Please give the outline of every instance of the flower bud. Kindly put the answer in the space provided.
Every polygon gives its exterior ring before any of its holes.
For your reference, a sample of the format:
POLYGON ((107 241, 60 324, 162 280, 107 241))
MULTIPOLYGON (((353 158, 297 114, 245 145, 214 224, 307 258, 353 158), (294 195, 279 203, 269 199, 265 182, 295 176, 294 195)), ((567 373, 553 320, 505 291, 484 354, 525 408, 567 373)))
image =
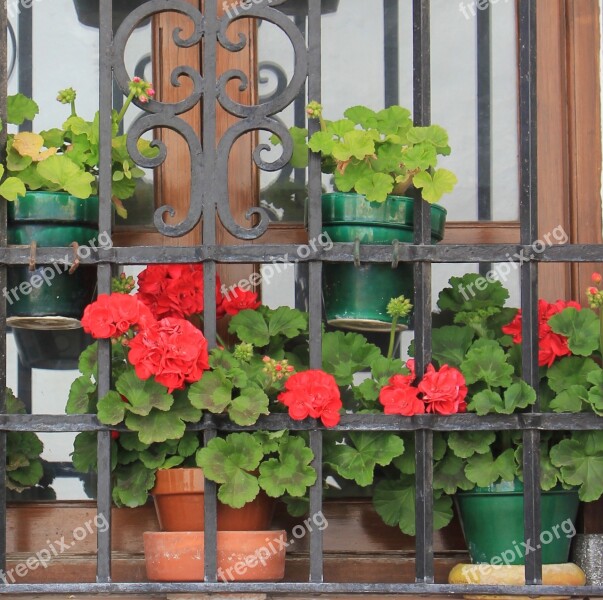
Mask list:
POLYGON ((591 282, 597 285, 600 284, 603 280, 603 276, 599 273, 595 272, 593 272, 591 276, 591 282))
POLYGON ((69 104, 75 101, 76 97, 76 91, 72 88, 66 88, 58 92, 57 99, 60 103, 65 104, 69 104))

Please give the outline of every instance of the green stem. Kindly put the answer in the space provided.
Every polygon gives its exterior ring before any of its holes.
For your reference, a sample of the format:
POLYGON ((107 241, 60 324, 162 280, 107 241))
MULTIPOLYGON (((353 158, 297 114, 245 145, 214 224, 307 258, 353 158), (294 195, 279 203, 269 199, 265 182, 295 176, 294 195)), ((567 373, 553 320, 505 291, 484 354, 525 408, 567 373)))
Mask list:
POLYGON ((396 329, 398 320, 398 316, 395 316, 392 321, 392 323, 390 335, 390 340, 387 358, 390 359, 392 358, 394 348, 395 340, 396 329))
POLYGON ((603 307, 599 307, 599 315, 600 327, 599 342, 599 346, 602 360, 603 358, 603 307))
POLYGON ((75 99, 71 101, 71 116, 76 117, 77 115, 75 103, 75 99))
POLYGON ((124 104, 117 117, 117 124, 121 123, 127 111, 135 96, 135 91, 131 91, 124 104))
POLYGON ((219 334, 216 331, 216 338, 218 343, 225 349, 226 349, 226 345, 225 343, 219 334))

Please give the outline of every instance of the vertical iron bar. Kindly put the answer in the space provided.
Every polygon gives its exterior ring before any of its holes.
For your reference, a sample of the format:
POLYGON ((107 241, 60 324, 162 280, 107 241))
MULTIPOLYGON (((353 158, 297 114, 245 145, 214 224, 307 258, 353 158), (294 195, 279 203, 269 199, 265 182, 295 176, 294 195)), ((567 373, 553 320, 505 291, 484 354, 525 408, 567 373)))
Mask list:
MULTIPOLYGON (((217 50, 218 22, 217 0, 205 0, 203 4, 206 31, 203 42, 202 59, 202 70, 204 81, 202 136, 204 151, 204 172, 208 174, 215 173, 217 161, 216 152, 217 119, 216 110, 217 50)), ((206 480, 205 484, 204 529, 204 577, 206 582, 217 582, 217 488, 215 484, 206 480)), ((227 198, 219 197, 229 191, 218 188, 216 179, 210 176, 207 180, 208 190, 193 190, 192 194, 201 193, 203 205, 203 245, 212 246, 216 244, 217 235, 216 226, 216 197, 221 202, 228 202, 227 198)), ((217 330, 215 297, 216 265, 214 261, 204 263, 204 331, 210 348, 215 347, 217 330)), ((205 446, 216 434, 215 430, 204 431, 204 440, 205 446)))
MULTIPOLYGON (((111 0, 100 0, 99 59, 100 156, 99 191, 99 231, 111 235, 112 215, 112 178, 111 169, 112 155, 112 119, 113 61, 112 44, 113 40, 112 23, 113 8, 111 0)), ((105 531, 97 530, 97 583, 111 582, 111 507, 112 503, 111 486, 111 436, 109 431, 97 433, 97 452, 98 472, 97 511, 109 524, 105 531)), ((110 391, 111 383, 111 348, 109 340, 99 340, 98 361, 98 394, 100 399, 110 391)), ((98 289, 100 294, 108 294, 111 290, 111 265, 105 264, 97 267, 98 289)))
MULTIPOLYGON (((5 431, 0 431, 0 480, 0 571, 3 575, 6 571, 6 534, 7 530, 6 511, 6 468, 7 435, 5 431)), ((2 123, 6 123, 8 77, 7 66, 8 43, 7 36, 7 5, 6 0, 0 0, 0 116, 2 123)), ((0 414, 6 412, 6 300, 4 296, 0 300, 0 414)), ((0 247, 5 247, 7 243, 7 207, 5 201, 0 201, 0 247)), ((4 164, 7 132, 5 126, 0 133, 0 160, 4 164)), ((6 289, 7 281, 7 268, 3 263, 0 267, 0 289, 6 289)))
MULTIPOLYGON (((205 581, 212 582, 217 581, 217 489, 216 483, 205 478, 204 485, 204 547, 206 550, 204 553, 204 567, 205 581)), ((204 429, 203 436, 204 446, 207 447, 208 443, 217 436, 214 428, 204 429)))
POLYGON ((399 104, 399 0, 383 0, 384 32, 384 88, 385 108, 399 104))
MULTIPOLYGON (((537 181, 537 90, 536 67, 536 0, 519 0, 519 53, 520 151, 520 192, 521 244, 530 245, 538 238, 537 181)), ((540 433, 536 431, 523 431, 524 447, 523 463, 524 479, 524 533, 526 541, 530 540, 537 549, 525 556, 525 576, 527 584, 540 584, 542 580, 542 559, 540 545, 536 543, 540 536, 541 519, 540 492, 540 433)), ((538 390, 539 374, 538 355, 538 267, 534 261, 521 265, 522 317, 522 371, 524 380, 538 390)), ((539 410, 538 400, 533 410, 539 410)))
MULTIPOLYGON (((20 92, 28 97, 33 98, 33 3, 28 7, 23 3, 18 3, 18 44, 17 48, 18 52, 18 87, 20 92)), ((19 127, 19 131, 32 131, 32 120, 26 120, 19 127)))
MULTIPOLYGON (((429 430, 420 430, 415 433, 416 489, 415 507, 416 513, 416 582, 434 583, 433 536, 433 432, 429 430)), ((429 125, 431 120, 431 88, 430 33, 430 0, 413 0, 413 72, 414 120, 416 125, 429 125)), ((431 263, 417 262, 414 267, 415 335, 415 355, 417 376, 421 377, 431 359, 431 263)), ((430 207, 417 193, 414 204, 415 234, 415 244, 429 244, 431 240, 430 207)))
MULTIPOLYGON (((313 370, 322 368, 322 262, 314 261, 309 264, 309 323, 310 345, 310 366, 313 370)), ((321 101, 321 0, 309 0, 308 27, 309 66, 308 93, 310 101, 321 101)), ((308 223, 310 240, 316 240, 322 232, 321 199, 322 188, 320 155, 311 153, 309 160, 309 206, 308 223)), ((314 429, 310 434, 310 445, 315 457, 313 464, 317 474, 316 482, 310 491, 310 515, 319 514, 322 510, 322 432, 314 429)), ((321 529, 313 528, 310 534, 310 582, 322 582, 324 577, 323 570, 323 537, 321 529)), ((319 128, 315 119, 309 123, 310 135, 319 128)))
POLYGON ((32 369, 23 365, 19 356, 17 354, 17 396, 25 406, 26 412, 31 415, 32 412, 32 369))
MULTIPOLYGON (((491 5, 489 1, 482 10, 477 11, 477 106, 478 112, 477 116, 478 182, 478 221, 490 221, 492 217, 492 104, 491 100, 492 84, 492 76, 491 19, 491 5)), ((491 268, 491 263, 479 263, 479 273, 485 276, 491 268)))

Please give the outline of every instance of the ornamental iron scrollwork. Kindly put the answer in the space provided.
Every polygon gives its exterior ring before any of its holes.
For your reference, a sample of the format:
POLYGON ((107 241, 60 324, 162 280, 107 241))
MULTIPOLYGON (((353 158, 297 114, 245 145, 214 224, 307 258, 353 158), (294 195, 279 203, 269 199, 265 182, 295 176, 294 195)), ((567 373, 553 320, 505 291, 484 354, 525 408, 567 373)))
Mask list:
POLYGON ((154 224, 159 232, 170 237, 183 236, 197 226, 203 215, 218 215, 223 226, 235 237, 246 240, 257 239, 267 230, 270 221, 268 213, 261 207, 251 208, 246 215, 247 221, 255 224, 245 227, 236 223, 230 207, 228 185, 229 156, 238 139, 251 132, 266 131, 281 138, 280 157, 266 161, 262 155, 273 147, 259 142, 250 158, 262 170, 275 171, 284 167, 292 156, 293 144, 287 128, 275 115, 285 109, 304 91, 308 72, 308 51, 304 37, 294 21, 277 8, 286 0, 263 1, 218 18, 216 2, 206 2, 205 13, 183 0, 150 0, 130 13, 115 34, 112 50, 115 79, 122 92, 127 94, 130 77, 125 66, 124 55, 129 38, 139 23, 155 14, 167 12, 179 13, 191 21, 194 30, 187 38, 183 37, 181 28, 175 27, 172 33, 173 43, 182 49, 199 45, 202 62, 201 73, 186 65, 172 69, 170 80, 172 86, 179 87, 182 78, 188 78, 194 87, 186 98, 172 103, 152 99, 146 104, 136 103, 144 113, 128 131, 128 149, 132 157, 141 167, 156 168, 165 162, 168 150, 162 141, 156 139, 151 143, 159 152, 154 158, 143 157, 137 149, 137 144, 142 135, 155 130, 168 129, 182 137, 187 144, 191 160, 191 182, 188 215, 178 224, 166 223, 165 216, 175 217, 175 209, 167 203, 155 211, 154 224), (241 92, 249 86, 248 74, 232 68, 223 73, 217 73, 217 48, 238 53, 250 42, 242 32, 235 41, 229 35, 229 27, 233 22, 248 18, 268 22, 279 28, 289 39, 295 55, 294 69, 291 79, 280 83, 275 93, 260 98, 257 104, 243 104, 233 99, 228 92, 229 82, 236 81, 241 92), (238 119, 216 143, 215 138, 218 105, 238 119), (180 115, 198 106, 202 113, 203 131, 200 136, 180 115))

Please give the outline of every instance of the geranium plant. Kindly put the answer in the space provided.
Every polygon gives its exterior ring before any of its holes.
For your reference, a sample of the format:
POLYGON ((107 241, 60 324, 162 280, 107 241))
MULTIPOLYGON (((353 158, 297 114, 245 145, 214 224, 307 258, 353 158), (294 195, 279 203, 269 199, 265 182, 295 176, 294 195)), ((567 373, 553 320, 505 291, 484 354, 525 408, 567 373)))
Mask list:
MULTIPOLYGON (((29 132, 12 133, 7 136, 6 165, 0 167, 0 176, 6 172, 6 178, 0 186, 0 195, 9 200, 14 200, 29 190, 64 191, 78 198, 85 199, 97 193, 98 187, 97 179, 99 170, 99 112, 90 122, 77 114, 76 107, 76 91, 70 88, 58 92, 57 98, 59 102, 70 106, 71 112, 61 126, 37 133, 29 132)), ((129 107, 135 99, 144 104, 156 94, 150 84, 137 77, 130 82, 129 94, 121 111, 112 113, 113 132, 112 149, 112 196, 119 214, 125 217, 128 213, 121 202, 134 195, 137 181, 144 176, 144 171, 137 167, 127 151, 125 134, 119 134, 120 125, 129 107)), ((32 120, 39 112, 39 107, 34 101, 21 94, 8 97, 7 118, 9 124, 20 125, 26 120, 32 120)), ((137 142, 140 154, 149 157, 155 156, 157 152, 148 141, 142 139, 137 142)))
MULTIPOLYGON (((285 431, 232 434, 214 439, 207 448, 201 448, 201 437, 196 431, 187 431, 187 424, 199 423, 204 411, 223 415, 242 427, 255 424, 260 416, 288 410, 292 418, 318 417, 328 425, 339 421, 339 390, 332 375, 307 371, 307 314, 283 306, 275 310, 261 306, 255 294, 237 287, 222 296, 219 279, 216 285, 217 315, 230 315, 229 330, 240 339, 231 349, 221 343, 209 353, 207 342, 198 326, 203 314, 203 269, 201 265, 162 265, 149 267, 138 277, 138 294, 130 295, 135 283, 130 278, 120 277, 112 295, 103 295, 86 308, 82 321, 84 329, 98 339, 112 339, 113 390, 98 399, 95 344, 86 349, 79 360, 81 376, 71 385, 67 413, 96 413, 101 422, 113 427, 113 500, 119 505, 136 506, 146 502, 157 469, 197 465, 203 467, 207 477, 220 483, 219 499, 236 508, 255 498, 261 486, 270 496, 303 496, 316 477, 309 465, 314 458, 303 436, 285 431), (305 383, 309 376, 313 381, 309 388, 305 383)), ((77 435, 73 456, 75 468, 84 472, 96 469, 96 434, 87 432, 77 435)))
POLYGON ((291 164, 296 168, 306 168, 308 148, 322 155, 322 172, 333 175, 336 188, 342 192, 354 192, 364 195, 370 202, 384 202, 389 194, 403 195, 410 185, 421 190, 422 198, 431 203, 438 202, 444 194, 452 192, 457 182, 456 176, 449 170, 437 167, 438 156, 450 155, 448 134, 441 126, 415 127, 409 110, 400 106, 393 106, 378 112, 363 106, 349 107, 344 113, 344 118, 334 121, 324 120, 322 105, 312 101, 307 108, 309 118, 320 120, 320 130, 308 138, 308 129, 293 127, 290 131, 294 144, 294 150, 291 164))
MULTIPOLYGON (((45 462, 41 457, 44 448, 42 442, 34 432, 7 432, 6 467, 6 485, 9 493, 16 492, 19 496, 28 490, 44 488, 43 496, 48 497, 55 497, 52 489, 48 487, 52 481, 52 477, 45 468, 45 462)), ((6 388, 6 414, 26 414, 25 405, 16 397, 11 389, 6 388)))
MULTIPOLYGON (((399 372, 399 365, 380 359, 374 364, 371 377, 354 390, 356 398, 367 410, 374 410, 378 400, 386 413, 410 416, 427 412, 449 415, 466 410, 482 416, 492 414, 511 414, 528 409, 536 401, 536 392, 521 379, 521 310, 505 307, 509 292, 498 282, 489 282, 469 297, 463 291, 474 288, 478 274, 468 274, 461 278, 454 277, 440 295, 432 340, 433 361, 419 384, 415 385, 412 360, 405 372, 399 372)), ((600 315, 572 301, 551 303, 541 300, 539 304, 539 363, 541 367, 539 393, 541 411, 603 413, 603 374, 600 351, 600 315)), ((502 480, 522 479, 523 445, 521 431, 457 431, 449 433, 434 432, 434 527, 446 526, 452 518, 452 496, 458 491, 488 486, 502 480)), ((550 431, 541 433, 541 488, 545 491, 560 486, 564 488, 577 487, 582 501, 594 501, 603 494, 603 481, 600 476, 603 459, 603 433, 575 431, 550 431)), ((415 487, 414 434, 387 434, 390 456, 403 443, 405 451, 394 457, 389 465, 356 482, 360 485, 374 484, 373 498, 376 509, 386 523, 399 526, 405 533, 414 534, 414 501, 415 487)), ((342 467, 341 454, 353 451, 336 447, 329 462, 338 475, 350 478, 353 472, 342 467)), ((588 295, 591 306, 600 311, 603 301, 603 291, 591 286, 588 295)), ((595 274, 593 281, 600 286, 599 274, 595 274)))

